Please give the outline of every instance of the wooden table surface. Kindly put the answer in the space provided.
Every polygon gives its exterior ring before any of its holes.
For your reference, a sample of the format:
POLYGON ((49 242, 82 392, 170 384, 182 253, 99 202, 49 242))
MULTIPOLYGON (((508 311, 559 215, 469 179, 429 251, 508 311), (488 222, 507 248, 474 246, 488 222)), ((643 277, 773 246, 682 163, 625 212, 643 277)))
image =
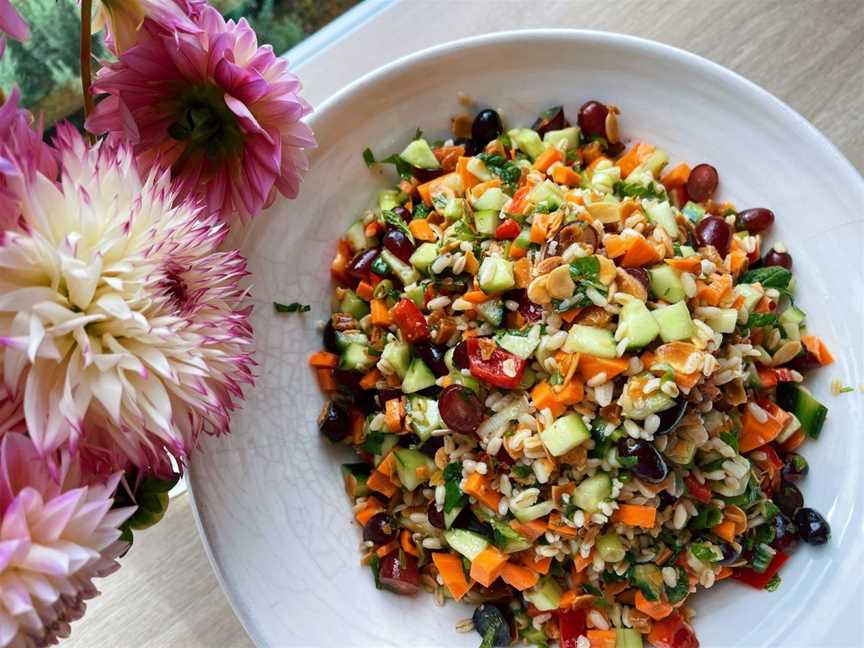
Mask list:
MULTIPOLYGON (((305 86, 305 95, 314 105, 362 74, 407 53, 456 38, 493 31, 545 27, 595 29, 636 35, 690 50, 734 70, 778 96, 814 124, 838 146, 860 172, 864 166, 864 0, 621 0, 605 3, 594 0, 551 1, 409 0, 393 5, 298 70, 305 86)), ((68 647, 85 648, 251 646, 225 598, 207 560, 194 523, 188 494, 175 498, 164 520, 152 529, 139 534, 119 573, 97 583, 104 594, 89 604, 86 618, 74 624, 68 647)))

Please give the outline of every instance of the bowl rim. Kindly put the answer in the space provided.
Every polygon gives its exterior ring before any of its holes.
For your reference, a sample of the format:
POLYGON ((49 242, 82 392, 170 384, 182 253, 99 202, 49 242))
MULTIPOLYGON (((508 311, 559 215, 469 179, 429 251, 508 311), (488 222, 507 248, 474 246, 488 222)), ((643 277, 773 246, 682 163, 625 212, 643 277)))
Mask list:
MULTIPOLYGON (((701 55, 670 45, 641 37, 601 30, 557 28, 531 29, 498 31, 452 40, 407 54, 368 72, 346 85, 323 101, 303 120, 314 131, 317 124, 335 106, 351 98, 366 87, 401 73, 405 69, 457 51, 522 41, 529 42, 551 39, 578 40, 614 47, 642 50, 675 59, 736 85, 770 110, 779 111, 802 128, 815 145, 827 149, 858 185, 858 190, 864 193, 864 177, 834 143, 811 123, 786 103, 765 89, 736 72, 701 55)), ((239 593, 228 587, 219 557, 214 552, 195 492, 194 455, 187 468, 187 481, 195 524, 204 550, 214 574, 234 613, 254 645, 267 645, 256 626, 251 614, 246 614, 239 600, 239 593)))

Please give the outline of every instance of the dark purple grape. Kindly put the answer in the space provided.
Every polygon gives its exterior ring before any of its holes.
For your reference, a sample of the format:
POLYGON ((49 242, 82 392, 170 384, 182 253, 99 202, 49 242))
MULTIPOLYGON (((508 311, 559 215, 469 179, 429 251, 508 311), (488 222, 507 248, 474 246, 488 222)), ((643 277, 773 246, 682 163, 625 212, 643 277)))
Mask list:
POLYGON ((811 508, 804 507, 799 509, 795 515, 794 520, 800 536, 802 540, 812 545, 819 545, 827 543, 830 537, 830 527, 828 523, 821 514, 811 508))
POLYGON ((410 258, 415 251, 415 247, 405 233, 398 229, 394 228, 389 228, 385 234, 383 240, 383 244, 385 248, 405 263, 409 263, 410 258))
POLYGON ((739 227, 745 229, 752 234, 760 233, 770 228, 774 224, 775 217, 772 211, 766 208, 750 208, 737 213, 736 220, 739 227))
POLYGON ((440 529, 445 529, 446 527, 443 511, 439 511, 434 501, 427 506, 427 517, 431 525, 440 529))
POLYGON ((695 202, 703 202, 712 197, 717 188, 719 180, 718 172, 713 166, 704 163, 696 166, 691 171, 686 184, 686 189, 688 197, 695 202))
POLYGON ((644 481, 651 483, 660 483, 665 479, 668 473, 668 467, 664 459, 653 445, 643 440, 626 437, 618 441, 618 448, 619 458, 632 458, 637 461, 629 468, 633 474, 644 481))
POLYGON ((454 146, 464 146, 466 156, 472 156, 480 152, 477 147, 475 143, 472 139, 464 138, 454 138, 454 146))
POLYGON ((790 453, 785 456, 784 463, 781 473, 782 477, 787 480, 803 478, 809 473, 809 465, 805 458, 799 454, 795 453, 790 453))
POLYGON ((354 256, 349 265, 348 270, 349 274, 360 279, 365 279, 371 270, 371 266, 381 251, 377 248, 371 248, 360 252, 354 256))
POLYGON ((688 401, 683 399, 676 402, 675 406, 669 409, 656 413, 660 419, 660 423, 658 429, 654 434, 655 436, 668 434, 676 429, 686 413, 688 406, 688 401))
POLYGON ((360 372, 350 370, 338 369, 332 369, 332 376, 334 380, 343 392, 354 395, 361 393, 363 390, 359 383, 363 376, 360 372))
POLYGON ((459 432, 470 433, 475 431, 483 419, 483 405, 479 398, 469 389, 461 385, 453 384, 444 389, 439 398, 438 405, 440 414, 445 424, 451 429, 459 432))
POLYGON ((518 312, 524 317, 527 322, 531 323, 539 321, 543 315, 543 306, 535 303, 530 300, 527 295, 527 291, 523 290, 518 300, 518 312))
POLYGON ((397 446, 404 448, 415 448, 420 445, 421 441, 420 437, 413 433, 406 433, 402 434, 399 434, 397 440, 397 446))
POLYGON ((821 366, 817 356, 806 350, 785 364, 784 367, 803 373, 821 366))
POLYGON ((332 442, 336 443, 348 437, 351 433, 351 417, 346 409, 333 401, 328 401, 323 408, 318 420, 320 433, 332 442))
POLYGON ((608 108, 603 104, 597 101, 591 100, 582 105, 579 110, 578 117, 578 124, 583 134, 589 138, 595 136, 606 137, 606 118, 608 114, 608 108))
POLYGON ((431 437, 419 447, 420 452, 421 452, 429 457, 434 459, 436 453, 444 444, 444 437, 438 436, 431 437))
POLYGON ((638 267, 631 268, 624 268, 625 272, 626 272, 633 277, 638 280, 640 284, 644 287, 647 292, 650 288, 650 281, 648 273, 644 268, 638 267))
POLYGON ((780 252, 773 248, 763 257, 763 266, 780 266, 788 270, 790 270, 792 266, 792 256, 787 252, 780 252))
POLYGON ((363 540, 372 542, 378 545, 384 545, 391 541, 396 535, 396 530, 391 522, 390 516, 386 513, 381 512, 375 515, 369 519, 363 529, 363 540))
POLYGON ((729 565, 735 563, 741 556, 742 552, 742 548, 740 544, 736 543, 722 542, 720 544, 720 548, 723 558, 717 562, 721 565, 729 565))
POLYGON ((414 350, 423 361, 432 371, 438 377, 448 375, 449 371, 446 365, 444 358, 447 348, 428 341, 421 341, 414 344, 414 350))
POLYGON ((455 347, 452 358, 452 361, 455 367, 459 369, 469 369, 469 357, 467 343, 462 341, 455 347))
POLYGON ((503 131, 503 127, 500 116, 495 110, 489 109, 483 109, 475 118, 472 124, 472 139, 478 147, 485 147, 486 144, 500 136, 503 131))
POLYGON ((778 513, 774 518, 771 523, 774 530, 774 539, 771 545, 778 550, 788 552, 797 546, 799 539, 798 532, 796 526, 789 517, 782 513, 778 513))
POLYGON ((401 206, 396 206, 392 211, 402 219, 407 225, 412 219, 412 215, 408 210, 401 206))
POLYGON ((540 114, 531 127, 533 130, 537 131, 541 138, 549 131, 562 130, 565 126, 566 120, 562 106, 555 106, 544 111, 540 114))
POLYGON ((475 611, 472 617, 474 628, 483 639, 483 645, 498 647, 510 646, 513 641, 511 634, 510 623, 502 608, 498 606, 487 603, 482 603, 475 611), (486 635, 491 632, 491 643, 487 643, 486 635))
POLYGON ((339 354, 340 350, 337 341, 336 332, 331 320, 328 320, 324 327, 322 335, 324 349, 331 353, 339 354))
POLYGON ((373 412, 379 408, 376 402, 376 390, 364 390, 353 395, 353 403, 365 416, 373 412))
POLYGON ((379 390, 378 395, 378 399, 381 406, 383 409, 385 403, 390 400, 396 398, 401 398, 403 394, 401 388, 387 388, 379 390))
POLYGON ((695 229, 695 234, 700 245, 710 245, 714 246, 720 256, 725 257, 729 250, 733 234, 731 226, 722 218, 715 216, 708 216, 699 221, 695 229))
POLYGON ((665 489, 658 492, 659 504, 659 509, 663 509, 669 506, 678 500, 665 489))
POLYGON ((383 587, 395 593, 402 595, 415 595, 419 590, 419 573, 417 559, 413 556, 401 551, 394 551, 380 560, 378 580, 383 587))
POLYGON ((430 181, 444 174, 445 172, 443 168, 433 169, 425 169, 416 167, 412 167, 412 175, 422 184, 430 181))

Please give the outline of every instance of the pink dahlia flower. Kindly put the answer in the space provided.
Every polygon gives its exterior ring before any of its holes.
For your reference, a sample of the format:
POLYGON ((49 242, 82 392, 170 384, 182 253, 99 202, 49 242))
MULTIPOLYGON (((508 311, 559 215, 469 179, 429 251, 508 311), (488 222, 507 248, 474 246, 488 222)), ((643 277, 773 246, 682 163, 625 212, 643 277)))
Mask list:
POLYGON ((109 50, 116 55, 124 52, 137 43, 140 30, 147 19, 150 27, 169 34, 179 31, 190 33, 200 33, 200 28, 196 27, 189 16, 194 3, 185 0, 102 0, 98 3, 94 29, 98 30, 103 26, 107 27, 105 40, 109 50))
POLYGON ((52 476, 31 440, 22 434, 11 432, 0 438, 0 647, 25 647, 50 645, 69 635, 70 623, 84 615, 86 601, 98 594, 92 579, 108 575, 120 567, 116 559, 128 545, 120 539, 120 526, 133 512, 134 508, 112 509, 112 497, 120 478, 118 473, 103 484, 83 485, 75 479, 79 472, 67 454, 63 453, 62 470, 58 480, 52 476))
POLYGON ((204 213, 196 202, 179 200, 168 171, 155 170, 141 178, 130 149, 105 142, 90 149, 69 125, 60 125, 56 142, 61 168, 59 182, 40 174, 26 180, 19 223, 0 238, 0 349, 5 389, 22 399, 27 429, 37 449, 46 457, 68 443, 73 454, 83 446, 106 447, 146 470, 163 463, 167 451, 184 460, 201 433, 221 434, 228 431, 229 414, 242 398, 242 386, 252 382, 250 307, 244 305, 246 290, 239 284, 247 274, 245 260, 235 251, 218 251, 228 228, 204 213), (87 434, 100 435, 97 443, 88 442, 87 434))
POLYGON ((2 56, 5 46, 5 41, 2 34, 7 34, 13 38, 20 41, 25 41, 29 39, 29 29, 26 23, 11 5, 10 0, 0 0, 0 56, 2 56))
POLYGON ((109 132, 117 139, 129 138, 133 143, 138 163, 144 172, 154 168, 170 168, 179 186, 179 198, 201 197, 208 212, 226 221, 236 216, 247 220, 272 203, 277 191, 292 199, 297 194, 302 173, 309 167, 304 150, 316 145, 311 130, 299 120, 312 110, 299 95, 300 82, 288 69, 287 61, 275 56, 270 46, 259 47, 255 33, 245 20, 226 22, 215 8, 196 6, 194 20, 201 34, 178 33, 170 35, 142 29, 138 44, 121 55, 116 63, 107 63, 98 73, 93 92, 107 94, 86 123, 87 129, 98 134, 109 132))

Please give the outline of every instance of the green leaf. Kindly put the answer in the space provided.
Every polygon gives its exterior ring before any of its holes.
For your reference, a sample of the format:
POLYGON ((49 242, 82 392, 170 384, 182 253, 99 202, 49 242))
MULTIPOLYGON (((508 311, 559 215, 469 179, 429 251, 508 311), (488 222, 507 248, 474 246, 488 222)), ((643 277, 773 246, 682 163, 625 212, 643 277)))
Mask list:
POLYGON ((376 161, 373 153, 370 148, 366 148, 362 153, 363 159, 367 167, 371 167, 376 161))
POLYGON ((385 433, 378 431, 370 431, 367 435, 362 445, 363 449, 373 455, 379 454, 382 448, 383 443, 385 439, 385 433))
POLYGON ((443 474, 445 482, 445 490, 444 513, 448 513, 454 509, 466 505, 468 500, 464 493, 461 490, 459 485, 462 479, 462 466, 460 462, 451 462, 446 467, 443 474))
POLYGON ((672 588, 666 587, 666 593, 668 601, 673 604, 685 599, 689 592, 689 578, 687 572, 680 566, 675 565, 674 568, 676 569, 677 577, 676 587, 672 588))
POLYGON ((485 163, 490 172, 499 177, 512 193, 521 178, 521 169, 511 162, 507 160, 502 156, 495 154, 480 153, 476 157, 485 163))
POLYGON ((692 519, 688 525, 692 529, 709 529, 715 526, 721 522, 723 516, 721 511, 714 507, 705 507, 692 519))
POLYGON ((575 259, 570 264, 570 272, 571 276, 574 280, 589 279, 595 280, 600 270, 600 264, 599 260, 596 256, 592 255, 575 259))
POLYGON ((721 440, 735 450, 737 454, 739 447, 739 439, 737 434, 733 431, 724 431, 719 434, 721 440))
POLYGON ((517 464, 512 467, 511 470, 519 479, 526 479, 530 477, 533 473, 532 467, 522 464, 517 464))
POLYGON ((757 328, 775 325, 778 319, 776 314, 772 313, 754 313, 756 312, 750 314, 746 325, 747 328, 757 328))
POLYGON ((422 219, 427 217, 433 210, 422 202, 414 206, 412 213, 412 219, 422 219))
POLYGON ((585 583, 581 586, 583 593, 601 597, 603 596, 603 592, 595 586, 589 583, 585 583))
POLYGON ((382 589, 379 578, 380 558, 374 553, 371 559, 369 565, 373 573, 373 576, 376 589, 382 589))
POLYGON ((792 278, 792 273, 788 270, 780 266, 768 266, 746 272, 741 278, 739 283, 759 283, 765 288, 774 288, 784 290, 787 288, 792 278))
POLYGON ((653 182, 649 183, 647 186, 636 183, 629 183, 622 181, 618 181, 613 188, 613 192, 620 197, 633 197, 641 199, 651 199, 666 200, 666 192, 663 186, 653 182))
POLYGON ((311 308, 311 306, 307 304, 302 304, 298 302, 293 302, 288 304, 284 304, 274 301, 273 304, 275 312, 280 313, 297 313, 308 312, 311 308))
POLYGON ((710 543, 706 542, 697 542, 690 545, 690 550, 694 557, 700 560, 708 562, 715 562, 721 559, 722 555, 719 550, 710 543))
POLYGON ((776 591, 779 587, 781 583, 781 578, 779 574, 775 574, 766 584, 763 589, 770 592, 776 591))
POLYGON ((484 634, 483 639, 480 645, 480 648, 493 648, 495 636, 501 623, 500 618, 494 617, 491 621, 484 634))
POLYGON ((371 150, 368 148, 363 151, 363 159, 368 168, 375 164, 393 164, 400 178, 406 180, 410 180, 412 176, 412 168, 410 164, 406 162, 397 154, 393 154, 384 159, 376 160, 371 150))
POLYGON ((410 230, 406 224, 403 218, 391 210, 383 210, 382 215, 385 223, 399 230, 411 241, 412 245, 415 244, 415 240, 410 230))

